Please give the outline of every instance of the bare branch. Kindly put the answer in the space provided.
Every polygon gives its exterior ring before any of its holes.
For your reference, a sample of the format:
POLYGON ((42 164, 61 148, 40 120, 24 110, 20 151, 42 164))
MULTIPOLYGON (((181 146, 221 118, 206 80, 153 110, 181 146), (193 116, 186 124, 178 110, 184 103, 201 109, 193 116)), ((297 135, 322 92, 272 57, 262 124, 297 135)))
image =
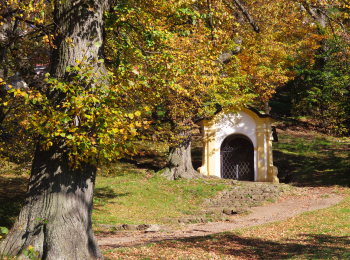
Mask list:
MULTIPOLYGON (((254 20, 249 13, 245 8, 242 3, 238 0, 233 0, 237 6, 238 6, 240 10, 244 15, 245 16, 255 32, 258 33, 260 32, 260 28, 259 27, 255 22, 254 20)), ((222 0, 230 9, 235 10, 226 0, 222 0)))
POLYGON ((211 40, 213 41, 214 45, 215 46, 216 46, 214 34, 214 28, 213 19, 212 15, 213 17, 213 12, 212 12, 210 0, 207 0, 207 4, 210 15, 209 20, 209 24, 211 28, 211 40))
POLYGON ((324 11, 323 13, 320 8, 316 8, 317 12, 314 11, 312 6, 307 1, 303 1, 302 4, 304 7, 317 23, 323 28, 327 27, 326 26, 325 15, 324 11))

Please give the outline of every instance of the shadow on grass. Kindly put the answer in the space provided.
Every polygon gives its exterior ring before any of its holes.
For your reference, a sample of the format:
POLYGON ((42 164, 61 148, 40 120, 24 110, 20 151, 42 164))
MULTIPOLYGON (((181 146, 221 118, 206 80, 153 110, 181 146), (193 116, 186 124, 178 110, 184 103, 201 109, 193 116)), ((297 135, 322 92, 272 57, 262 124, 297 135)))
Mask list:
POLYGON ((109 212, 103 208, 106 204, 115 204, 118 202, 112 202, 113 199, 119 197, 123 197, 131 195, 132 194, 128 192, 122 193, 115 193, 115 192, 112 188, 106 187, 102 187, 104 188, 95 188, 94 193, 94 210, 97 211, 95 210, 102 212, 109 212))
POLYGON ((220 235, 214 235, 203 237, 193 237, 175 241, 163 242, 159 244, 160 247, 173 248, 181 248, 182 250, 198 248, 208 252, 217 252, 224 255, 245 259, 285 259, 302 257, 308 259, 350 259, 350 250, 343 245, 349 245, 350 241, 349 237, 343 237, 323 235, 301 235, 300 239, 276 241, 265 240, 256 238, 244 238, 238 235, 227 233, 220 235))
POLYGON ((350 170, 350 158, 345 158, 337 156, 331 151, 328 151, 326 157, 318 156, 298 155, 296 154, 286 153, 279 151, 273 151, 274 161, 274 165, 278 167, 280 181, 288 183, 292 182, 298 186, 309 186, 313 187, 318 186, 323 186, 338 185, 348 187, 350 186, 350 178, 349 174, 350 170))
POLYGON ((117 197, 123 197, 131 195, 131 193, 130 192, 120 193, 115 193, 115 192, 112 188, 108 187, 103 187, 101 188, 95 188, 94 193, 94 197, 99 199, 108 200, 113 199, 117 197))
MULTIPOLYGON (((140 160, 148 157, 144 156, 143 158, 141 157, 135 157, 135 159, 131 159, 123 158, 119 160, 121 162, 128 163, 133 165, 140 169, 144 169, 156 171, 158 171, 162 168, 158 165, 154 165, 156 164, 149 162, 147 162, 143 163, 139 161, 142 161, 140 160)), ((156 158, 153 156, 149 156, 148 159, 150 158, 152 159, 156 158)))
POLYGON ((0 176, 0 225, 5 227, 10 228, 19 214, 25 195, 28 182, 28 178, 23 176, 13 176, 9 177, 5 176, 0 176))

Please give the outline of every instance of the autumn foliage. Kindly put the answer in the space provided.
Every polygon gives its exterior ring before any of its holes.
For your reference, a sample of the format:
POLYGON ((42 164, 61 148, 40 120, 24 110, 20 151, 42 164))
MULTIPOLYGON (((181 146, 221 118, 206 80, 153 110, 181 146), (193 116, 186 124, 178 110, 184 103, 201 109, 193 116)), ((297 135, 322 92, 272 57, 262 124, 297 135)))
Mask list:
MULTIPOLYGON (((296 74, 289 68, 307 57, 311 60, 320 43, 313 24, 306 22, 308 14, 300 9, 300 4, 294 1, 246 1, 246 8, 259 28, 258 34, 240 11, 234 1, 179 1, 119 1, 106 13, 105 42, 97 42, 93 44, 103 44, 105 49, 104 60, 91 60, 77 59, 75 64, 66 69, 73 76, 68 80, 53 78, 47 73, 39 79, 27 71, 41 64, 48 64, 50 52, 57 47, 54 43, 59 31, 53 29, 52 12, 55 5, 45 1, 6 1, 1 7, 3 14, 10 13, 10 20, 3 15, 2 23, 7 22, 12 26, 12 35, 7 40, 7 54, 2 63, 7 69, 7 77, 1 80, 7 83, 8 77, 19 72, 30 87, 7 89, 8 94, 2 97, 2 110, 10 111, 11 117, 7 117, 2 124, 8 128, 15 120, 34 140, 40 138, 47 148, 58 140, 65 140, 69 148, 71 159, 75 162, 117 158, 126 153, 132 155, 138 152, 133 140, 150 139, 150 134, 154 133, 163 140, 175 142, 179 139, 174 133, 186 123, 200 117, 211 117, 219 105, 225 110, 235 110, 255 100, 268 101, 275 89, 285 83, 296 74), (47 96, 47 90, 60 92, 65 97, 58 101, 47 96), (102 63, 109 69, 100 78, 95 68, 102 63), (219 58, 223 53, 234 52, 238 47, 238 52, 223 62, 219 58), (108 87, 103 86, 109 81, 108 87)), ((66 38, 67 43, 72 44, 72 39, 66 38)), ((89 53, 89 45, 85 51, 89 53)))

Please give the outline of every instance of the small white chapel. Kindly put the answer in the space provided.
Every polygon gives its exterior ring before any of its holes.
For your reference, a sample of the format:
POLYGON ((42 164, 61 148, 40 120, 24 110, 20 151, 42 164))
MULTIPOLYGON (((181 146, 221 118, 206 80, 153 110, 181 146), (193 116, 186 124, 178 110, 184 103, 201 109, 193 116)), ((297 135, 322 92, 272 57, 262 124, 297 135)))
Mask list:
POLYGON ((267 114, 262 114, 254 108, 250 107, 236 112, 229 113, 219 112, 212 120, 203 120, 196 123, 201 126, 203 138, 202 167, 197 168, 199 172, 205 175, 212 175, 227 179, 233 179, 243 181, 272 182, 276 183, 280 182, 277 176, 278 171, 276 166, 273 165, 272 145, 273 137, 273 130, 272 125, 276 120, 267 114))

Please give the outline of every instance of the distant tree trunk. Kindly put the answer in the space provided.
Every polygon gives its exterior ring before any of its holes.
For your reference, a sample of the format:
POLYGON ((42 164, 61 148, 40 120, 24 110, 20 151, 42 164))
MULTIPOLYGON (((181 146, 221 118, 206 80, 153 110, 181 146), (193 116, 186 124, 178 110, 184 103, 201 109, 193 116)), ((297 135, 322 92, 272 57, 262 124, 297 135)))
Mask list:
POLYGON ((168 160, 166 165, 163 171, 162 176, 170 180, 175 180, 179 178, 192 179, 201 178, 203 175, 194 170, 192 163, 191 154, 191 130, 185 130, 179 134, 181 138, 183 138, 181 142, 177 146, 171 147, 170 146, 168 160))
MULTIPOLYGON (((92 216, 93 194, 96 172, 96 166, 86 163, 77 169, 73 169, 69 164, 68 156, 64 141, 55 143, 48 150, 44 150, 39 141, 34 157, 29 185, 25 200, 18 218, 10 232, 0 247, 0 259, 2 254, 16 255, 20 254, 20 259, 25 258, 22 251, 31 245, 39 254, 39 258, 54 260, 62 259, 71 260, 102 259, 103 257, 98 247, 92 228, 92 216)), ((104 31, 104 13, 108 8, 108 1, 78 1, 66 0, 61 2, 55 1, 54 21, 57 28, 60 32, 53 43, 58 47, 52 52, 50 73, 53 78, 70 80, 65 67, 76 65, 76 59, 82 60, 85 56, 87 62, 103 58, 103 51, 102 47, 104 31)), ((61 96, 51 91, 48 98, 56 98, 61 96)), ((105 68, 96 66, 95 72, 101 71, 105 73, 105 68)))
MULTIPOLYGON (((2 24, 0 27, 0 78, 4 81, 8 80, 7 79, 7 67, 5 62, 6 60, 7 52, 9 45, 9 41, 12 35, 13 28, 12 27, 10 10, 9 13, 3 11, 0 15, 1 16, 3 17, 2 24)), ((6 92, 5 86, 4 84, 0 84, 0 100, 3 100, 6 96, 7 90, 6 92)), ((0 103, 0 132, 1 130, 1 125, 3 121, 5 118, 4 108, 0 103)), ((1 136, 1 131, 0 133, 0 138, 1 136)))

